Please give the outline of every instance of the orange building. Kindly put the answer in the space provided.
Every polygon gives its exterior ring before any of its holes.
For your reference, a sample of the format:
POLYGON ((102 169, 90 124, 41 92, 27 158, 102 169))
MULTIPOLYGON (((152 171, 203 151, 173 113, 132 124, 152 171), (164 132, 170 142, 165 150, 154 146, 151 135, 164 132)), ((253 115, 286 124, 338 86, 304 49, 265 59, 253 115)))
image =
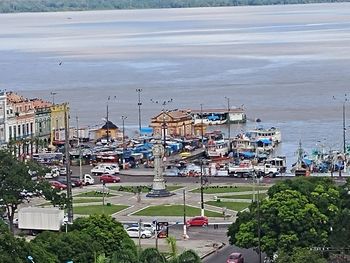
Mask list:
POLYGON ((193 136, 193 121, 191 115, 185 111, 179 110, 172 110, 170 111, 163 111, 151 119, 150 127, 152 127, 154 135, 156 134, 161 135, 163 134, 163 128, 165 124, 165 131, 166 135, 175 136, 173 137, 184 136, 193 136))

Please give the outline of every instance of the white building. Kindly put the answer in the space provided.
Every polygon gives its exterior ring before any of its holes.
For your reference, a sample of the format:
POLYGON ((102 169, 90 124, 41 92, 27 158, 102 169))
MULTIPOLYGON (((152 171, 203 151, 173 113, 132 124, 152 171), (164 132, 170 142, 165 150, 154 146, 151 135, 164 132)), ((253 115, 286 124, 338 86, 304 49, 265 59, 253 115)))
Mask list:
POLYGON ((0 147, 3 145, 5 145, 7 141, 6 138, 7 138, 6 129, 7 118, 6 111, 7 102, 6 97, 6 92, 4 91, 0 91, 0 147))

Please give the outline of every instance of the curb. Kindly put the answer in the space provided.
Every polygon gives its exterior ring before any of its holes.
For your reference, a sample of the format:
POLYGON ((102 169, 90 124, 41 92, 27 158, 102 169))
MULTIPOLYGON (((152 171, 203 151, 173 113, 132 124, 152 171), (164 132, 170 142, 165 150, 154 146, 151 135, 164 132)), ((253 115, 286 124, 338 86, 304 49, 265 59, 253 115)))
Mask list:
POLYGON ((213 250, 207 253, 202 256, 201 257, 202 260, 207 257, 215 253, 227 245, 224 243, 220 243, 220 245, 216 248, 218 249, 213 249, 213 250))

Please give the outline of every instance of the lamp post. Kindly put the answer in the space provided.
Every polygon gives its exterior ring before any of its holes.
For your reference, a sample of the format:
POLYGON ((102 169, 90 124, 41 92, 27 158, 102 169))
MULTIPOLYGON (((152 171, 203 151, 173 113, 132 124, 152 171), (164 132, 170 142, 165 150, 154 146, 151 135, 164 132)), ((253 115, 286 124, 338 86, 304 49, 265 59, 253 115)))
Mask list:
POLYGON ((231 134, 230 116, 230 98, 225 96, 225 98, 227 101, 227 109, 228 113, 227 113, 228 115, 227 116, 228 132, 229 148, 230 152, 231 150, 231 144, 230 140, 231 134))
POLYGON ((82 153, 80 144, 79 129, 79 120, 77 115, 76 117, 77 133, 77 144, 79 151, 79 177, 81 181, 83 181, 82 170, 82 153))
MULTIPOLYGON (((107 138, 107 145, 109 142, 109 101, 111 100, 111 96, 108 96, 106 106, 106 122, 107 138)), ((116 96, 112 97, 115 99, 116 99, 116 96)))
POLYGON ((125 121, 127 118, 127 116, 121 116, 122 122, 122 130, 123 128, 122 138, 123 148, 125 148, 125 127, 124 123, 125 125, 125 121))
POLYGON ((163 146, 165 151, 166 149, 166 130, 165 113, 165 106, 174 101, 173 100, 172 98, 168 100, 158 101, 158 100, 156 101, 152 99, 151 98, 151 102, 156 103, 154 104, 159 104, 163 106, 162 110, 163 118, 162 131, 163 129, 163 146))
POLYGON ((55 94, 56 96, 57 92, 52 92, 54 91, 50 92, 50 94, 52 97, 52 104, 55 105, 55 94))
POLYGON ((260 209, 260 205, 259 190, 260 184, 259 186, 260 179, 257 179, 258 184, 257 193, 257 204, 258 220, 258 247, 259 263, 263 262, 262 261, 261 252, 261 226, 260 209))
POLYGON ((141 95, 142 89, 136 89, 136 91, 138 94, 138 115, 139 127, 139 131, 141 135, 141 106, 142 104, 141 99, 141 95))
POLYGON ((190 237, 187 234, 186 216, 186 193, 184 188, 183 190, 183 239, 187 239, 190 237))
MULTIPOLYGON (((201 216, 204 216, 205 214, 204 205, 203 188, 203 158, 201 158, 200 161, 200 168, 201 172, 200 181, 200 186, 201 204, 201 216)), ((203 104, 200 104, 201 116, 201 139, 203 145, 203 104)))
MULTIPOLYGON (((346 172, 347 161, 346 158, 346 110, 345 105, 346 107, 346 102, 348 101, 347 94, 344 94, 344 98, 342 100, 342 126, 343 133, 342 131, 343 139, 343 144, 344 162, 344 172, 346 172)), ((341 170, 339 167, 339 176, 341 176, 341 170)), ((333 98, 334 100, 338 100, 334 95, 333 98)))

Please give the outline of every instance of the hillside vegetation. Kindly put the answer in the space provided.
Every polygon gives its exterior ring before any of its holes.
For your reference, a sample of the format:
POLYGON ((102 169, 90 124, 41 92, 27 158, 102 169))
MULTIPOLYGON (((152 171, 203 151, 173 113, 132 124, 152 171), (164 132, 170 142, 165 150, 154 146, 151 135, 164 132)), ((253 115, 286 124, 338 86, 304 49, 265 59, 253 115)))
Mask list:
POLYGON ((78 10, 92 10, 115 9, 133 9, 156 8, 173 8, 196 7, 232 6, 249 5, 264 5, 287 4, 319 3, 326 2, 348 2, 343 0, 267 0, 0 0, 0 13, 23 12, 40 12, 78 10))

